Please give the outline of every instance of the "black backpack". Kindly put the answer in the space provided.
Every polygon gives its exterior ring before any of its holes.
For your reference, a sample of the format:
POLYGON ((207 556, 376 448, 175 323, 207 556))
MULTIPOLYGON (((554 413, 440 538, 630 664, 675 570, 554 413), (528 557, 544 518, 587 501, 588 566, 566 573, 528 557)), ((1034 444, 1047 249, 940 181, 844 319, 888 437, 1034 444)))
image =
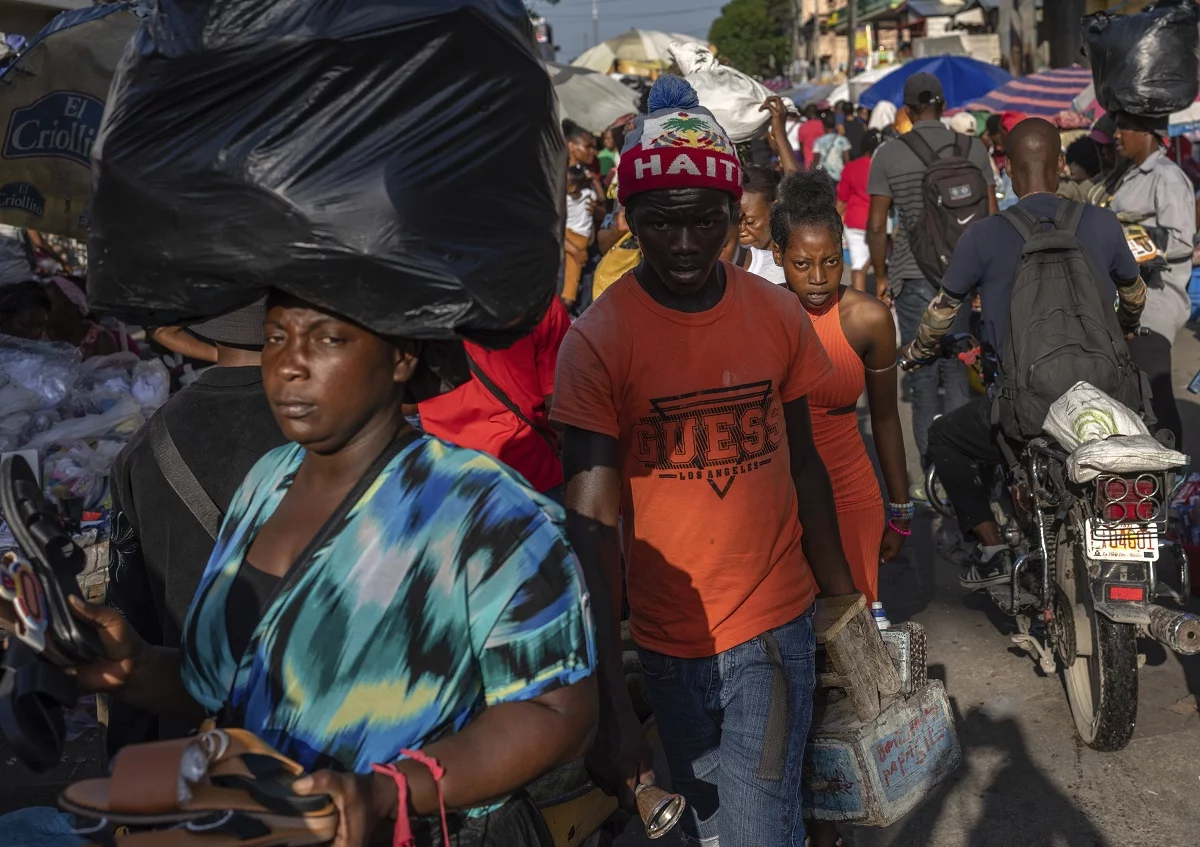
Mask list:
POLYGON ((939 286, 954 249, 967 226, 989 215, 989 197, 994 191, 994 185, 969 158, 973 138, 955 133, 955 141, 935 151, 917 129, 899 137, 921 161, 926 168, 922 183, 922 212, 916 220, 904 220, 903 224, 908 231, 908 241, 913 255, 924 276, 935 287, 939 286))
POLYGON ((1024 242, 1011 290, 1008 325, 1001 358, 997 415, 1002 432, 1014 440, 1027 441, 1041 434, 1049 407, 1077 382, 1083 379, 1138 413, 1143 407, 1143 376, 1132 362, 1113 302, 1106 302, 1100 285, 1101 275, 1075 235, 1086 205, 1064 200, 1055 218, 1036 218, 1017 206, 999 214, 1015 228, 1024 242))

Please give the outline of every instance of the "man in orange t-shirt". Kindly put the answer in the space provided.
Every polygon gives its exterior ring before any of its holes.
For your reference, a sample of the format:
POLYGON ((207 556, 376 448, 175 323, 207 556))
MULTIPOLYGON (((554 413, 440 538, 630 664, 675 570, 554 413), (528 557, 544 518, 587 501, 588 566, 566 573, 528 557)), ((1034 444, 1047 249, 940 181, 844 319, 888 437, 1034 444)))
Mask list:
POLYGON ((738 208, 740 169, 726 134, 681 79, 664 76, 650 93, 650 109, 627 139, 619 167, 620 200, 643 252, 643 263, 613 285, 568 332, 560 351, 552 418, 563 424, 568 530, 595 598, 602 705, 598 733, 587 765, 596 781, 631 807, 636 782, 653 780, 649 753, 627 693, 620 657, 621 568, 617 526, 621 514, 631 627, 675 785, 689 803, 682 829, 693 840, 725 847, 801 846, 805 842, 799 786, 814 685, 813 601, 818 588, 829 595, 855 591, 840 541, 829 478, 813 445, 806 396, 832 368, 798 300, 787 291, 717 259, 738 208))

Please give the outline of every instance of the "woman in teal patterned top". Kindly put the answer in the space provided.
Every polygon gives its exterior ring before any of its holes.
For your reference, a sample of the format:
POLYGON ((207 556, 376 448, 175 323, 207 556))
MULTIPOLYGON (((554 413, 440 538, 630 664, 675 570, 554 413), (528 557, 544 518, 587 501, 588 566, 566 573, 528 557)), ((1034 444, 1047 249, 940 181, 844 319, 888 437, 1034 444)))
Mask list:
POLYGON ((395 763, 410 781, 409 816, 437 814, 437 791, 429 771, 399 751, 420 748, 446 768, 442 786, 447 807, 464 810, 458 844, 539 844, 540 817, 519 789, 544 773, 586 753, 595 719, 594 650, 590 610, 580 569, 558 526, 563 513, 491 458, 414 433, 400 413, 401 391, 418 363, 412 349, 291 299, 278 296, 268 310, 263 365, 264 387, 279 424, 292 443, 259 460, 234 499, 190 611, 181 652, 147 646, 110 610, 81 606, 78 613, 101 628, 109 659, 78 671, 82 688, 110 692, 150 711, 198 720, 215 714, 223 724, 246 728, 316 772, 305 791, 334 794, 342 813, 337 846, 362 844, 398 814, 392 779, 372 772, 373 763, 395 763))

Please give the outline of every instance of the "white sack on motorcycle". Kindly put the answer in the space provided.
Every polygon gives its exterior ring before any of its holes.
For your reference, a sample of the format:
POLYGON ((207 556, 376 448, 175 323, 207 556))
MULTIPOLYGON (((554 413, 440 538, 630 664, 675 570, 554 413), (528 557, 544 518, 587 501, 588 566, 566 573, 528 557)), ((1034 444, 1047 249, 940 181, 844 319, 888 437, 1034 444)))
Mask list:
POLYGON ((1164 447, 1156 441, 1136 414, 1104 392, 1081 380, 1051 405, 1042 428, 1064 448, 1072 452, 1066 465, 1070 476, 1075 483, 1089 482, 1102 473, 1123 473, 1167 470, 1189 464, 1187 455, 1164 447))

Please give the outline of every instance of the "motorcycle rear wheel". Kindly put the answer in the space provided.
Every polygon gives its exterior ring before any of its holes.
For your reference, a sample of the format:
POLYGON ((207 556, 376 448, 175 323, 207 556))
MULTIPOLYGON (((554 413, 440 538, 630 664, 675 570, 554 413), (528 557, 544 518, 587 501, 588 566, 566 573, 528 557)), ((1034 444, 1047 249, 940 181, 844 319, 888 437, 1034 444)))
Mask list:
POLYGON ((1109 752, 1123 749, 1131 740, 1136 722, 1138 699, 1138 664, 1135 625, 1112 622, 1095 611, 1086 579, 1076 581, 1075 574, 1086 573, 1086 562, 1069 537, 1059 536, 1059 578, 1067 597, 1072 598, 1077 608, 1071 626, 1086 620, 1091 633, 1074 632, 1077 651, 1090 642, 1089 656, 1078 652, 1073 663, 1063 668, 1064 683, 1077 734, 1084 743, 1096 751, 1109 752))

